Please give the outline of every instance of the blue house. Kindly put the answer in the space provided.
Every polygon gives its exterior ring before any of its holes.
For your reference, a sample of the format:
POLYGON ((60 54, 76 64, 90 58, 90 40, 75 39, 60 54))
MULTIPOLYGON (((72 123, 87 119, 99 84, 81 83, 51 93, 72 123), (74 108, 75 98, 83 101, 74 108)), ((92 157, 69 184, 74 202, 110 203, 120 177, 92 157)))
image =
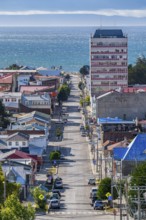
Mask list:
POLYGON ((121 161, 122 171, 123 175, 127 175, 131 173, 136 166, 140 163, 146 161, 146 133, 140 133, 142 134, 138 134, 129 145, 127 148, 115 148, 113 151, 113 156, 115 161, 121 161))

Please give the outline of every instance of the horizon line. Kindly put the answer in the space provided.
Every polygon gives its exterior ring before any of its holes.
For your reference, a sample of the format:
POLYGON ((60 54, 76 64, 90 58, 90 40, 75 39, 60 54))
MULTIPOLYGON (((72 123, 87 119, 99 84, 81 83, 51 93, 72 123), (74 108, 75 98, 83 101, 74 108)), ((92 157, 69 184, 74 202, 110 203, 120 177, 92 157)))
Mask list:
POLYGON ((0 25, 0 27, 5 27, 3 28, 8 27, 97 27, 95 26, 99 27, 97 26, 101 27, 101 28, 108 27, 116 27, 114 28, 119 27, 146 27, 146 24, 141 24, 143 25, 138 24, 134 25, 135 24, 130 24, 114 25, 102 25, 102 27, 101 26, 100 24, 96 25, 96 24, 92 25, 0 25))

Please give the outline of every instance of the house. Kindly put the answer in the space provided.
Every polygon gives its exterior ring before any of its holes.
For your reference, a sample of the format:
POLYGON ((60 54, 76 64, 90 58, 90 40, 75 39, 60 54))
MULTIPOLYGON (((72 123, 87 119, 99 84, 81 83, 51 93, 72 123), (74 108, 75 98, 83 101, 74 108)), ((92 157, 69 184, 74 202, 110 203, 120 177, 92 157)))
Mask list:
MULTIPOLYGON (((138 134, 127 147, 128 148, 116 148, 113 150, 113 154, 114 160, 116 165, 119 165, 120 162, 120 166, 122 173, 123 176, 127 176, 127 175, 131 174, 134 169, 138 164, 146 161, 146 133, 140 133, 142 134, 138 134)), ((118 173, 118 168, 117 171, 118 173)))
POLYGON ((11 73, 5 72, 6 73, 1 73, 0 80, 0 89, 1 87, 0 91, 15 91, 15 73, 11 73))
POLYGON ((3 164, 2 166, 2 170, 5 176, 7 181, 9 182, 13 182, 21 185, 21 192, 20 196, 22 199, 26 199, 27 198, 29 185, 31 184, 31 179, 32 179, 31 175, 32 173, 30 165, 29 167, 28 165, 29 169, 25 169, 26 166, 24 166, 18 163, 17 166, 12 165, 8 164, 3 164))
POLYGON ((5 153, 1 153, 0 156, 0 161, 1 161, 3 165, 2 168, 8 178, 9 181, 12 182, 14 181, 23 185, 27 184, 28 185, 34 185, 35 181, 35 174, 37 170, 37 159, 30 155, 21 151, 15 150, 13 150, 5 153))
MULTIPOLYGON (((12 161, 19 162, 23 164, 27 164, 32 166, 31 167, 34 174, 35 173, 37 169, 37 162, 36 158, 35 158, 32 156, 24 152, 14 149, 14 150, 9 151, 5 153, 1 153, 0 156, 0 161, 2 162, 7 160, 8 161, 12 161)), ((35 180, 33 179, 30 181, 32 182, 35 180)))
POLYGON ((122 141, 125 137, 128 140, 136 136, 138 132, 138 129, 136 125, 136 121, 134 120, 124 120, 120 118, 117 117, 113 118, 108 117, 104 118, 98 118, 97 121, 98 126, 102 127, 101 128, 103 140, 103 143, 108 140, 115 141, 115 142, 122 141))
POLYGON ((35 111, 28 113, 23 113, 15 114, 13 115, 12 122, 10 126, 10 129, 15 130, 44 130, 45 132, 46 139, 48 139, 49 132, 51 123, 51 120, 50 115, 41 112, 35 111), (16 122, 13 122, 14 121, 16 122))
POLYGON ((49 93, 45 92, 41 94, 22 94, 20 106, 20 112, 24 112, 28 113, 33 111, 37 111, 48 114, 51 114, 51 99, 49 93))
POLYGON ((19 105, 21 98, 22 95, 21 92, 0 92, 0 100, 2 100, 2 102, 4 105, 7 111, 12 112, 10 113, 18 112, 19 110, 19 105))
POLYGON ((37 82, 41 82, 39 83, 43 86, 55 86, 56 91, 58 89, 61 82, 62 82, 62 78, 59 76, 49 76, 35 75, 34 77, 36 81, 37 82))
POLYGON ((0 135, 0 150, 3 151, 9 151, 12 149, 18 149, 16 150, 24 149, 28 148, 28 149, 33 147, 34 148, 38 147, 40 148, 42 153, 45 151, 48 144, 48 142, 46 138, 45 133, 44 131, 24 130, 6 130, 8 131, 1 132, 0 135))
POLYGON ((30 77, 31 77, 31 73, 25 74, 27 73, 22 73, 24 74, 18 74, 17 77, 17 88, 19 92, 20 90, 20 86, 28 86, 29 85, 30 77))

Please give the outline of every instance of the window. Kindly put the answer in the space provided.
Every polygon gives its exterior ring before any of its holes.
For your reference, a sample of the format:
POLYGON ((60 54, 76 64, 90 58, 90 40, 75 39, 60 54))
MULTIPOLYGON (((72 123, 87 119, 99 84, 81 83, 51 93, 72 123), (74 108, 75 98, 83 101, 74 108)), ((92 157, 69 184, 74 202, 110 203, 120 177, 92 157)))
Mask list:
POLYGON ((17 145, 15 146, 19 146, 19 142, 14 143, 17 145))
POLYGON ((9 142, 9 146, 12 146, 12 142, 9 142))
POLYGON ((26 142, 22 142, 22 145, 25 146, 26 144, 26 142))
POLYGON ((16 98, 12 98, 12 102, 16 102, 16 98))

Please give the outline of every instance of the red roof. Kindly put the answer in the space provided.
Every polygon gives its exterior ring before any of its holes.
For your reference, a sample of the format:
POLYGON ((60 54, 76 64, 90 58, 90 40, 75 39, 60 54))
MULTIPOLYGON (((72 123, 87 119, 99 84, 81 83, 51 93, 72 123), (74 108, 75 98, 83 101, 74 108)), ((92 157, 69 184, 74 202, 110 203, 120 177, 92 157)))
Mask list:
POLYGON ((43 91, 47 90, 54 89, 54 86, 20 86, 20 92, 25 93, 29 93, 43 91))
POLYGON ((12 84, 13 73, 12 75, 12 73, 10 74, 5 75, 1 77, 0 78, 0 84, 12 84))
POLYGON ((17 150, 11 152, 13 153, 11 154, 6 158, 15 159, 32 159, 36 161, 36 159, 34 159, 34 157, 24 152, 17 150))
POLYGON ((123 88, 123 92, 126 93, 130 93, 139 92, 137 91, 142 92, 146 92, 146 87, 141 86, 143 87, 138 86, 140 87, 129 87, 123 88))

